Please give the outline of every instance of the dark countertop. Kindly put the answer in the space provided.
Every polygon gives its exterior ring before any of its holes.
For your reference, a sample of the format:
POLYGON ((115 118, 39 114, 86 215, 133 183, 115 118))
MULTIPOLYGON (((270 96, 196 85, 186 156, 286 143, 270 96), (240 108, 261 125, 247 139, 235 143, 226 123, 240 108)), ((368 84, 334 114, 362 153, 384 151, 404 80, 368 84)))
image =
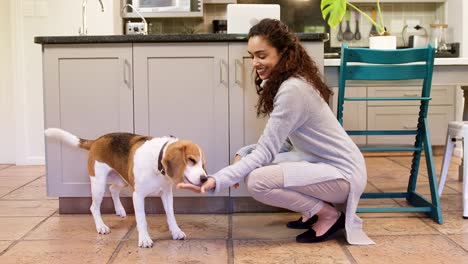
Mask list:
MULTIPOLYGON (((163 42, 247 42, 247 34, 156 34, 154 35, 109 35, 95 36, 97 35, 89 36, 36 36, 33 41, 38 44, 74 44, 97 43, 140 43, 163 42)), ((321 41, 328 40, 328 33, 297 33, 297 35, 301 41, 321 41)))

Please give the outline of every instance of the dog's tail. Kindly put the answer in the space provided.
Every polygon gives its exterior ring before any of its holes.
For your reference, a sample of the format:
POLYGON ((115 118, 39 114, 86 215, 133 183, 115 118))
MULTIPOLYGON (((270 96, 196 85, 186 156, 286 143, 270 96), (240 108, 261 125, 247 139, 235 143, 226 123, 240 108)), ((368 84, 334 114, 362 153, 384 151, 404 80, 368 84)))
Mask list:
POLYGON ((92 144, 93 144, 94 140, 90 140, 82 139, 64 130, 57 128, 49 128, 45 130, 45 135, 48 137, 54 138, 59 140, 71 146, 72 146, 88 150, 90 149, 92 144))

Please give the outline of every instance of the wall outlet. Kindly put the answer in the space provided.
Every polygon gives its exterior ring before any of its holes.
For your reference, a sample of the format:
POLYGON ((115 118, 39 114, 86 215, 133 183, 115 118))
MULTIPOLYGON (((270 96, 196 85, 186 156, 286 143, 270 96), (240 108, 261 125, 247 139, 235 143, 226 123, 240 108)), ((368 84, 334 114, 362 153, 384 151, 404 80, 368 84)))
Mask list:
POLYGON ((420 20, 418 19, 407 19, 406 22, 407 29, 406 32, 409 33, 418 33, 418 30, 417 30, 413 28, 420 24, 420 20))

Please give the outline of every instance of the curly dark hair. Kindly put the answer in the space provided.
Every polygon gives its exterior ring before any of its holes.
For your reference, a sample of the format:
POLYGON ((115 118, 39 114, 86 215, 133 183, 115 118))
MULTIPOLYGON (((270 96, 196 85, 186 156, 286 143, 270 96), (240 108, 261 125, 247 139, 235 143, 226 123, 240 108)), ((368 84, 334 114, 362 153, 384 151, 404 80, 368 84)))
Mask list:
POLYGON ((305 50, 295 33, 289 30, 288 26, 278 20, 266 18, 262 20, 257 24, 251 28, 248 35, 248 39, 255 36, 261 36, 273 46, 281 56, 279 61, 272 71, 268 80, 263 87, 259 87, 262 82, 257 72, 255 79, 256 89, 259 96, 257 106, 257 116, 265 116, 270 114, 273 110, 273 102, 280 86, 283 82, 292 76, 298 77, 302 77, 314 87, 320 94, 323 99, 328 102, 332 92, 322 79, 322 76, 315 63, 305 50))

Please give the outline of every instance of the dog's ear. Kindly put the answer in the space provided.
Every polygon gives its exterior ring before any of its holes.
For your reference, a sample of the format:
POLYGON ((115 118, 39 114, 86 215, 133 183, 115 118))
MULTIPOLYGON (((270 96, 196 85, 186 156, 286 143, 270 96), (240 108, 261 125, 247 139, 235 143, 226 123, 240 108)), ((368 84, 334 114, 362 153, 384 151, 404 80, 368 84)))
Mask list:
POLYGON ((167 175, 173 179, 177 183, 182 182, 184 177, 184 172, 186 165, 186 160, 185 156, 186 148, 185 144, 178 142, 173 143, 168 146, 165 154, 162 160, 162 165, 163 165, 167 175))
POLYGON ((200 150, 202 154, 202 167, 206 174, 207 176, 208 174, 208 172, 206 168, 206 160, 205 156, 206 157, 204 152, 198 145, 198 147, 200 150))

